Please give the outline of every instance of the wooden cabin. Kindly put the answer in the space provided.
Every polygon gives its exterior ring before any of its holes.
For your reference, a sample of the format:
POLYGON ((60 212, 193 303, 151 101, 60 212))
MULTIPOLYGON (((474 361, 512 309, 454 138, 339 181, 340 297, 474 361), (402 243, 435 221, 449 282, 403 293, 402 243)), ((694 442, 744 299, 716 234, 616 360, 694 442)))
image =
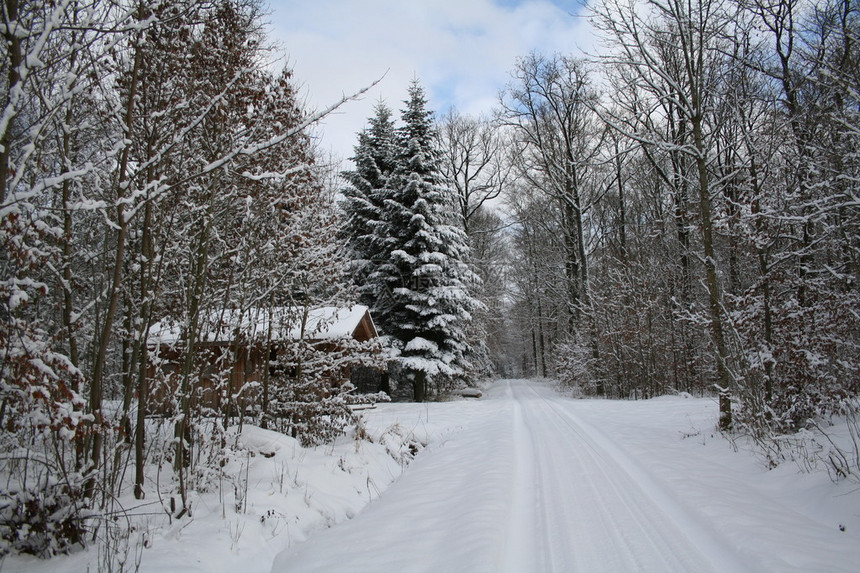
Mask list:
MULTIPOLYGON (((190 393, 193 407, 210 408, 220 412, 229 407, 242 411, 253 410, 260 404, 261 385, 268 367, 270 375, 274 374, 277 358, 293 344, 303 341, 312 345, 316 351, 333 352, 345 347, 348 341, 367 342, 379 337, 367 306, 355 305, 351 307, 323 307, 311 309, 292 307, 278 307, 270 309, 250 309, 243 313, 227 310, 204 317, 196 345, 192 368, 195 384, 190 393)), ((169 319, 152 325, 148 339, 149 357, 148 377, 151 391, 146 411, 155 414, 167 414, 174 411, 173 399, 181 385, 187 347, 182 329, 169 319)), ((350 368, 342 368, 330 374, 332 386, 343 384, 351 377, 350 368)))

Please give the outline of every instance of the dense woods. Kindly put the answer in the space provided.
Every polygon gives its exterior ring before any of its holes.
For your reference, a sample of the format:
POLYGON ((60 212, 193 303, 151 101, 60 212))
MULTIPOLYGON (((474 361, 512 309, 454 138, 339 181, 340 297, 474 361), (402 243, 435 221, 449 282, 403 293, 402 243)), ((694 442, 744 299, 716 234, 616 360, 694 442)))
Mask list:
POLYGON ((499 117, 517 143, 518 184, 506 197, 516 224, 511 242, 514 259, 512 319, 528 337, 520 355, 525 372, 558 377, 590 394, 627 398, 673 392, 720 392, 721 428, 746 431, 759 438, 796 431, 820 416, 852 410, 858 389, 858 281, 857 136, 858 12, 854 3, 740 3, 721 1, 627 3, 608 1, 596 5, 593 20, 606 45, 599 57, 588 60, 536 53, 519 60, 501 102, 499 117))
POLYGON ((160 494, 146 468, 173 467, 175 496, 166 512, 188 514, 187 490, 206 487, 228 447, 223 430, 250 413, 254 423, 271 424, 312 443, 330 430, 307 421, 314 417, 341 426, 352 418, 340 388, 329 388, 319 373, 374 362, 379 350, 374 344, 321 353, 308 345, 316 333, 304 329, 309 307, 350 305, 352 297, 344 286, 344 253, 335 239, 338 224, 329 169, 319 162, 306 128, 328 112, 310 113, 300 107, 289 69, 275 76, 265 67, 270 56, 261 27, 261 5, 251 0, 160 2, 65 1, 4 2, 0 191, 0 239, 3 243, 0 324, 0 411, 4 480, 0 553, 17 550, 45 556, 85 542, 84 533, 111 527, 99 517, 113 511, 116 496, 132 487, 137 498, 160 494), (301 328, 301 335, 274 350, 272 329, 250 333, 240 325, 277 307, 284 330, 301 328), (252 350, 272 347, 272 362, 250 383, 235 385, 234 364, 250 364, 252 350), (160 320, 177 331, 169 362, 150 341, 150 328, 160 320), (225 344, 213 345, 212 332, 233 327, 225 344), (167 405, 153 406, 155 396, 167 397, 167 405))
MULTIPOLYGON (((843 414, 856 421, 860 355, 860 17, 854 1, 602 0, 593 7, 592 20, 604 43, 598 56, 529 53, 516 62, 496 108, 477 118, 449 110, 435 119, 419 82, 412 83, 398 123, 387 104, 379 103, 356 143, 352 166, 341 175, 314 150, 308 128, 334 108, 311 113, 300 105, 289 69, 273 74, 257 0, 4 0, 0 62, 0 446, 4 484, 0 490, 0 556, 11 551, 47 556, 86 542, 86 535, 109 526, 116 496, 131 488, 138 499, 161 494, 146 468, 171 472, 168 514, 186 516, 188 488, 206 488, 229 448, 225 428, 249 422, 300 436, 308 445, 328 441, 352 422, 349 384, 331 386, 331 372, 357 365, 379 369, 396 398, 427 400, 496 374, 553 377, 584 395, 631 399, 681 392, 719 396, 720 430, 753 436, 776 464, 786 455, 783 437, 843 414), (309 308, 368 305, 383 339, 322 352, 304 328, 309 308), (272 328, 249 337, 239 325, 260 310, 288 309, 283 322, 302 333, 265 356, 261 378, 236 389, 233 368, 276 340, 272 328), (149 330, 161 320, 177 331, 169 373, 149 330), (213 351, 211 333, 227 326, 230 343, 213 351), (155 396, 169 396, 169 409, 148 417, 155 396)), ((839 477, 860 471, 856 452, 829 460, 839 477)))

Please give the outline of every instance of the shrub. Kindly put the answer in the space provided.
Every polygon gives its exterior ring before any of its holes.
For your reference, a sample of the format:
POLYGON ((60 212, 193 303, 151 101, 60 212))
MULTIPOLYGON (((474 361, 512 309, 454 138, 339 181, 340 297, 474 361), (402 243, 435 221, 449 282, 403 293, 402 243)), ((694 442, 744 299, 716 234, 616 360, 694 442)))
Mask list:
POLYGON ((66 553, 76 544, 83 545, 86 531, 84 522, 88 514, 78 504, 81 494, 80 489, 66 484, 52 483, 34 487, 25 488, 18 491, 0 491, 0 556, 4 556, 10 552, 31 554, 41 558, 47 558, 59 553, 66 553))

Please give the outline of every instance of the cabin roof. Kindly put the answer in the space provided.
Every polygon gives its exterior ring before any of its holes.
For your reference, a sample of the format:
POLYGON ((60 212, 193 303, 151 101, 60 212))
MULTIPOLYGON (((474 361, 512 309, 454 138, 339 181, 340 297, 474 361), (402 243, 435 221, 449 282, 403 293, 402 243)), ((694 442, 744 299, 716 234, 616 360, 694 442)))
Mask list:
MULTIPOLYGON (((361 305, 354 305, 349 307, 338 307, 330 306, 308 309, 306 319, 302 320, 305 315, 305 307, 295 307, 253 308, 242 312, 229 309, 209 314, 202 321, 200 341, 213 343, 231 341, 235 338, 237 327, 242 336, 252 339, 264 340, 268 338, 271 327, 271 341, 300 340, 332 340, 350 337, 355 337, 357 330, 366 316, 374 337, 376 333, 368 307, 361 305)), ((165 319, 152 325, 148 340, 149 344, 173 344, 182 339, 182 326, 177 320, 165 319)))

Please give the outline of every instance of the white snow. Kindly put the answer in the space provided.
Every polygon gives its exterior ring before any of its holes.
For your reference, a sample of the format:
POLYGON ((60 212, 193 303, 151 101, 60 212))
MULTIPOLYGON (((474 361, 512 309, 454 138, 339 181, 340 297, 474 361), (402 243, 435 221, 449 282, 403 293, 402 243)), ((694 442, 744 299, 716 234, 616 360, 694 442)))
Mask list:
MULTIPOLYGON (((802 473, 790 462, 770 471, 741 441, 733 445, 716 432, 717 406, 714 400, 679 396, 640 401, 580 400, 562 397, 543 382, 501 381, 488 388, 482 399, 423 404, 383 404, 364 412, 363 427, 374 443, 347 436, 330 445, 306 450, 290 437, 246 426, 239 439, 242 447, 225 469, 234 480, 192 495, 193 517, 168 522, 153 495, 136 511, 138 528, 130 540, 128 553, 142 552, 140 571, 263 572, 333 572, 546 571, 761 572, 856 571, 860 558, 860 489, 855 481, 831 482, 826 472, 802 473), (404 471, 401 466, 417 452, 417 456, 404 471)), ((2 561, 3 572, 64 572, 96 570, 100 556, 97 547, 76 554, 43 561, 17 556, 2 561)), ((170 486, 167 468, 161 476, 163 489, 170 486)), ((122 501, 130 510, 135 502, 127 496, 122 501)))
POLYGON ((860 493, 853 483, 833 484, 824 473, 802 474, 791 464, 770 472, 748 451, 737 451, 715 432, 717 406, 712 400, 675 397, 633 402, 564 399, 545 386, 518 380, 498 383, 469 415, 460 418, 465 427, 423 453, 384 495, 352 521, 336 526, 280 554, 272 571, 334 572, 391 571, 558 571, 749 572, 855 571, 860 560, 860 493))
MULTIPOLYGON (((335 307, 331 306, 309 309, 302 337, 301 320, 304 309, 297 307, 253 308, 241 313, 233 310, 212 313, 205 321, 202 339, 210 342, 228 340, 232 339, 237 325, 243 334, 251 339, 267 337, 271 325, 273 340, 332 340, 352 336, 369 307, 361 305, 354 305, 350 307, 335 307)), ((182 335, 181 325, 167 319, 153 324, 149 332, 149 344, 172 344, 180 340, 182 335)))
POLYGON ((404 349, 407 351, 419 351, 438 352, 438 344, 421 337, 415 337, 407 343, 404 349))
POLYGON ((169 505, 171 495, 178 500, 169 466, 147 477, 149 485, 160 482, 161 497, 150 490, 145 500, 137 501, 128 490, 119 501, 126 512, 117 512, 118 524, 132 523, 135 529, 128 540, 109 539, 103 525, 97 533, 100 542, 72 555, 43 560, 25 556, 12 556, 0 561, 0 569, 5 573, 73 573, 108 570, 100 565, 110 553, 114 571, 120 570, 118 559, 127 559, 124 571, 134 571, 135 553, 141 554, 140 571, 144 573, 186 572, 215 573, 261 573, 269 571, 276 554, 293 544, 302 542, 315 532, 353 517, 402 473, 402 460, 409 459, 407 430, 388 427, 375 435, 379 444, 355 439, 353 435, 343 437, 333 444, 316 448, 302 448, 297 440, 279 433, 247 425, 237 438, 237 427, 228 432, 239 445, 220 477, 213 468, 206 488, 190 492, 191 517, 169 519, 162 507, 169 505))

